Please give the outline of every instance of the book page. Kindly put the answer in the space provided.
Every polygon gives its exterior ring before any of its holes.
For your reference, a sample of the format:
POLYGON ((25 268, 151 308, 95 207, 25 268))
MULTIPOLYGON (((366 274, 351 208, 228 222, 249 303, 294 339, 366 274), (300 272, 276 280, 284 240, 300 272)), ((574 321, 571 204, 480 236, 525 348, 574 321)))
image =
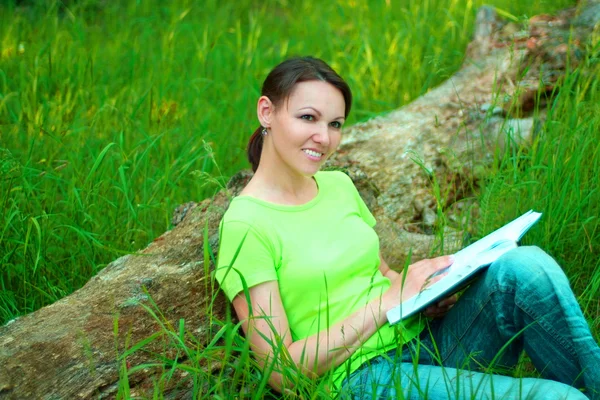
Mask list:
MULTIPOLYGON (((517 242, 532 225, 540 218, 541 214, 531 210, 507 224, 481 239, 454 254, 454 263, 449 268, 448 272, 464 267, 466 265, 474 263, 482 265, 477 259, 485 256, 486 252, 500 246, 507 246, 506 242, 517 242)), ((480 261, 490 263, 485 258, 480 261)))

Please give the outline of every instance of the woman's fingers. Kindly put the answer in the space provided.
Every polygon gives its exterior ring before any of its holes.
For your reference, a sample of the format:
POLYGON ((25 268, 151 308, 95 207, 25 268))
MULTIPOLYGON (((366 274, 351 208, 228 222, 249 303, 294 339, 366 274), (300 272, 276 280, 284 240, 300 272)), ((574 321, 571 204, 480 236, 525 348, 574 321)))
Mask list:
POLYGON ((413 265, 423 272, 426 276, 436 277, 440 275, 444 275, 447 271, 448 267, 452 265, 453 261, 453 256, 447 255, 448 256, 435 257, 437 258, 421 260, 413 265))
POLYGON ((434 260, 436 264, 436 268, 439 269, 443 269, 453 264, 454 258, 452 255, 444 255, 446 256, 436 257, 434 260))
POLYGON ((439 318, 444 316, 452 307, 452 306, 445 307, 431 306, 424 311, 424 315, 427 317, 432 318, 439 318))
POLYGON ((454 295, 435 304, 428 307, 424 310, 424 315, 431 318, 436 318, 443 317, 454 305, 458 296, 454 295))
POLYGON ((414 272, 419 272, 429 276, 442 274, 453 262, 453 256, 442 256, 431 259, 427 259, 421 260, 413 264, 409 268, 414 272))
POLYGON ((428 307, 425 309, 424 314, 428 317, 436 318, 445 315, 454 305, 458 299, 458 295, 454 294, 441 300, 435 304, 428 307))
POLYGON ((406 281, 402 280, 404 292, 403 298, 407 299, 420 292, 440 280, 445 276, 447 267, 453 263, 453 256, 442 256, 431 259, 427 259, 421 260, 409 266, 406 281))
POLYGON ((433 284, 443 278, 447 273, 448 267, 452 264, 453 260, 453 256, 443 256, 430 259, 422 260, 415 264, 423 274, 422 279, 424 279, 423 287, 427 287, 433 284))
POLYGON ((437 303, 437 306, 441 308, 454 306, 453 305, 457 302, 458 298, 458 296, 455 294, 443 299, 437 303))
POLYGON ((445 268, 449 266, 453 263, 453 255, 446 255, 444 256, 437 257, 430 259, 424 259, 417 262, 411 265, 414 267, 424 268, 429 270, 436 271, 445 268))
POLYGON ((432 318, 436 316, 439 312, 440 311, 438 307, 436 305, 432 305, 432 306, 427 307, 423 312, 425 316, 432 318))

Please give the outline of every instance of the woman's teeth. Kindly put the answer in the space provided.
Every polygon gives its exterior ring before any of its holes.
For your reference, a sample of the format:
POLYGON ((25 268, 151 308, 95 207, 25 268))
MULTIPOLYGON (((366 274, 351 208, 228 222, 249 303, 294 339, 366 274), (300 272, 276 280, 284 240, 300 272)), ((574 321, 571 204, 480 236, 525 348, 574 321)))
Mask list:
POLYGON ((317 152, 307 149, 303 149, 304 152, 309 155, 313 157, 317 157, 317 158, 322 156, 322 153, 317 152))

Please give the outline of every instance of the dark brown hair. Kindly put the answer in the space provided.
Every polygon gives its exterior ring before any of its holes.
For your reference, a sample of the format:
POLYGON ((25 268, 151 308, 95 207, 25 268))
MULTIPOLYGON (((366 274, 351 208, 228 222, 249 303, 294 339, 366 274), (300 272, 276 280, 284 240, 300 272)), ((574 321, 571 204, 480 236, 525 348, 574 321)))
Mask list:
MULTIPOLYGON (((300 82, 315 80, 319 80, 329 83, 338 89, 343 95, 345 102, 345 117, 349 116, 352 100, 352 94, 350 89, 346 82, 327 64, 322 60, 312 57, 296 57, 284 61, 278 65, 269 73, 264 82, 262 88, 261 95, 268 97, 275 107, 280 106, 284 100, 288 98, 296 84, 300 82)), ((254 172, 257 170, 263 146, 263 135, 261 134, 263 127, 259 126, 250 138, 247 149, 248 159, 252 166, 254 172)))

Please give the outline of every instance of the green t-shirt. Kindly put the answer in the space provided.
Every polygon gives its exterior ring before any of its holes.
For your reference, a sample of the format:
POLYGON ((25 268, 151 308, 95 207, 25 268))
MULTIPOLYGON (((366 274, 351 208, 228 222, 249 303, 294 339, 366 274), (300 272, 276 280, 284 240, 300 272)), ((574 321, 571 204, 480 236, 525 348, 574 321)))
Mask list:
MULTIPOLYGON (((233 199, 221 222, 221 237, 216 278, 230 301, 243 290, 242 275, 247 287, 274 280, 278 281, 281 297, 294 342, 320 332, 326 334, 327 327, 335 324, 389 289, 390 281, 379 272, 379 239, 373 228, 376 222, 349 177, 341 171, 317 172, 315 177, 318 187, 318 195, 307 203, 298 206, 278 205, 248 196, 240 196, 233 199)), ((333 383, 337 386, 350 373, 367 360, 417 336, 423 327, 414 320, 398 330, 387 324, 366 340, 347 362, 339 366, 333 373, 333 383)))

